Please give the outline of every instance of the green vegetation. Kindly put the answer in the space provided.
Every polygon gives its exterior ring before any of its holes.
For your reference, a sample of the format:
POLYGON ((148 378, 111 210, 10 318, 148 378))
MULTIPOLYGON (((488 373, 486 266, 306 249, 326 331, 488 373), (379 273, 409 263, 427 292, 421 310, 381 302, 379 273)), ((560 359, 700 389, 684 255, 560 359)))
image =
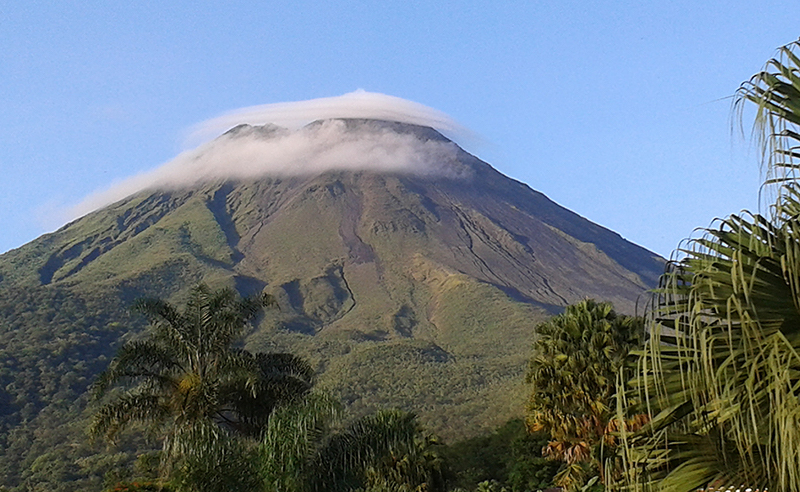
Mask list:
POLYGON ((775 201, 767 216, 744 213, 720 220, 682 250, 685 257, 671 264, 662 281, 650 319, 651 340, 639 357, 639 374, 620 406, 620 414, 646 410, 654 417, 651 423, 640 432, 622 432, 626 472, 619 486, 658 491, 741 488, 780 491, 800 490, 800 350, 800 186, 797 179, 800 114, 800 44, 794 43, 780 49, 780 55, 740 88, 737 105, 750 101, 757 105, 757 128, 761 130, 766 167, 766 192, 774 192, 775 201))
POLYGON ((133 421, 151 424, 147 431, 163 442, 160 454, 139 455, 138 465, 150 473, 135 480, 115 481, 120 475, 109 474, 105 481, 112 490, 166 490, 197 492, 268 490, 318 492, 359 490, 444 492, 452 489, 525 491, 543 489, 564 478, 562 461, 567 461, 567 474, 574 480, 568 450, 556 457, 553 447, 594 447, 606 432, 614 373, 622 368, 629 348, 641 339, 641 319, 616 315, 609 304, 585 300, 540 326, 535 358, 531 361, 529 380, 535 384, 530 406, 532 426, 547 429, 550 434, 530 434, 521 420, 511 420, 491 434, 444 447, 421 427, 414 414, 397 410, 381 410, 348 422, 339 403, 323 391, 310 392, 312 372, 301 360, 287 354, 253 354, 231 346, 249 320, 271 301, 268 297, 240 299, 230 288, 213 291, 204 285, 193 288, 183 311, 158 299, 137 301, 136 308, 148 314, 152 326, 143 336, 124 345, 94 385, 99 395, 115 384, 129 382, 127 391, 112 394, 111 401, 98 409, 91 425, 92 434, 113 438, 133 421), (591 434, 601 425, 601 434, 591 434))
POLYGON ((438 457, 428 450, 433 441, 423 435, 414 415, 400 411, 382 411, 362 418, 338 431, 332 429, 340 419, 340 406, 328 397, 310 394, 313 372, 305 362, 289 354, 254 354, 231 346, 247 324, 271 299, 267 297, 240 299, 231 288, 212 291, 203 284, 193 288, 183 311, 159 299, 142 299, 134 306, 149 316, 151 326, 143 339, 126 343, 95 383, 95 392, 100 396, 115 384, 128 383, 126 391, 116 394, 95 413, 90 433, 112 439, 132 422, 146 423, 162 443, 159 483, 148 481, 117 484, 115 490, 161 487, 188 492, 271 490, 333 491, 366 488, 373 490, 445 490, 438 457))
POLYGON ((111 439, 132 422, 142 422, 167 431, 163 441, 163 454, 166 465, 180 461, 207 436, 220 441, 223 434, 214 428, 219 427, 247 436, 260 436, 272 409, 282 403, 298 400, 311 388, 313 371, 305 362, 289 354, 255 354, 231 347, 250 320, 266 305, 272 302, 268 297, 239 299, 232 289, 211 290, 202 284, 192 289, 186 308, 179 310, 167 302, 156 299, 142 299, 134 307, 146 314, 152 324, 144 339, 129 342, 121 348, 107 370, 100 374, 95 384, 95 393, 100 396, 117 383, 129 383, 126 391, 116 395, 95 413, 90 432, 111 439))
POLYGON ((260 449, 260 459, 267 490, 290 491, 405 490, 429 490, 433 492, 446 490, 441 468, 442 463, 433 448, 435 444, 431 437, 424 434, 414 415, 397 410, 383 410, 361 418, 344 427, 340 427, 342 415, 337 403, 318 395, 297 405, 281 409, 273 414, 260 449))
POLYGON ((547 445, 548 437, 542 433, 530 433, 521 419, 512 419, 490 433, 454 443, 448 446, 441 453, 448 466, 452 487, 465 490, 475 490, 484 487, 505 488, 514 492, 534 491, 550 487, 561 464, 543 457, 542 449, 547 445))
POLYGON ((150 448, 144 443, 135 441, 128 447, 108 453, 94 448, 84 436, 90 414, 85 410, 90 401, 88 388, 98 373, 105 369, 116 350, 115 344, 128 328, 138 324, 112 295, 97 297, 78 295, 58 286, 41 289, 16 288, 3 290, 0 299, 0 310, 3 314, 3 321, 0 325, 0 485, 25 487, 45 483, 53 490, 71 490, 74 486, 98 489, 103 485, 103 476, 123 464, 132 464, 137 457, 131 448, 136 447, 143 452, 150 448))
POLYGON ((617 378, 627 381, 632 372, 627 361, 629 352, 641 346, 644 335, 644 323, 642 318, 617 315, 610 303, 599 303, 588 299, 567 307, 566 311, 537 326, 536 331, 538 336, 526 378, 533 387, 528 402, 527 424, 532 431, 547 433, 549 441, 543 451, 544 456, 564 464, 555 478, 555 484, 569 491, 584 487, 592 477, 598 477, 600 483, 606 483, 604 465, 613 446, 609 438, 614 429, 617 378))

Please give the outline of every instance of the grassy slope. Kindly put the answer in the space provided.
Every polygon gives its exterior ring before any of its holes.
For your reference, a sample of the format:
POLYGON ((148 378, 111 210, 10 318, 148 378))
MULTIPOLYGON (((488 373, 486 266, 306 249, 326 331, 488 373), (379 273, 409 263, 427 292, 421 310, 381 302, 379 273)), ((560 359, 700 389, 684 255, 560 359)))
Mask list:
POLYGON ((137 216, 136 209, 148 200, 140 197, 122 206, 93 215, 3 256, 0 268, 3 279, 0 288, 0 458, 0 485, 18 485, 23 488, 47 483, 52 490, 98 489, 105 473, 136 457, 132 449, 110 453, 101 446, 91 446, 84 433, 93 404, 85 391, 98 372, 104 369, 120 344, 143 328, 143 321, 127 312, 126 304, 139 295, 177 296, 183 286, 204 279, 222 278, 229 256, 199 198, 184 197, 163 204, 145 203, 147 212, 137 216), (83 263, 96 249, 115 245, 93 260, 83 263), (119 220, 127 213, 130 223, 119 220))

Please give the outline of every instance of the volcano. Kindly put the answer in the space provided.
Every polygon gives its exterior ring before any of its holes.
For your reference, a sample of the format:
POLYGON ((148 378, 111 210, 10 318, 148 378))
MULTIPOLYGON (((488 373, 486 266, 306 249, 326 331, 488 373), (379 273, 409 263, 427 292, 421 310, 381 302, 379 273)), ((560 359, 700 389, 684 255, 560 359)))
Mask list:
POLYGON ((643 293, 656 284, 665 262, 655 254, 562 207, 522 183, 509 178, 463 150, 432 128, 405 123, 358 119, 313 122, 303 132, 329 132, 331 125, 351 142, 399 142, 415 149, 397 159, 397 147, 367 146, 371 151, 330 153, 330 144, 281 163, 281 167, 245 166, 239 174, 223 176, 207 170, 270 157, 230 149, 273 147, 294 133, 274 126, 239 125, 181 162, 196 167, 192 180, 174 179, 159 187, 149 187, 89 214, 0 257, 0 451, 0 484, 11 486, 46 482, 41 470, 77 484, 91 484, 102 471, 95 449, 79 443, 92 405, 85 391, 122 343, 143 330, 143 321, 126 311, 135 298, 154 295, 180 303, 189 288, 202 281, 214 287, 233 285, 243 296, 267 291, 277 299, 279 308, 265 313, 243 343, 250 351, 289 351, 308 358, 318 368, 319 384, 334 393, 356 416, 380 407, 397 407, 416 412, 426 426, 448 440, 468 437, 523 413, 523 378, 537 323, 586 297, 613 302, 618 311, 632 314, 643 293), (302 155, 326 167, 304 165, 302 155), (70 463, 60 472, 53 472, 54 463, 70 463))

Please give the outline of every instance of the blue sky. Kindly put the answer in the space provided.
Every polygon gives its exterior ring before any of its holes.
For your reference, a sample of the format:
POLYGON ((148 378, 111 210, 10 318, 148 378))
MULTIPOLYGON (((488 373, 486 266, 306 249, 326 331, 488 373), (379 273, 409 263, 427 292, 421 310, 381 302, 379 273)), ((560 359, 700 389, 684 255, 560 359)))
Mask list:
POLYGON ((758 156, 749 143, 750 121, 745 113, 745 136, 731 130, 731 96, 739 85, 760 69, 779 47, 800 37, 796 21, 800 9, 784 2, 707 1, 640 2, 567 0, 515 2, 201 2, 49 2, 0 0, 0 251, 7 251, 59 226, 59 212, 116 181, 159 166, 184 149, 183 142, 192 125, 240 107, 341 95, 359 89, 397 96, 441 110, 483 138, 465 147, 504 173, 548 195, 552 200, 666 257, 694 228, 708 226, 713 218, 758 207, 758 156))

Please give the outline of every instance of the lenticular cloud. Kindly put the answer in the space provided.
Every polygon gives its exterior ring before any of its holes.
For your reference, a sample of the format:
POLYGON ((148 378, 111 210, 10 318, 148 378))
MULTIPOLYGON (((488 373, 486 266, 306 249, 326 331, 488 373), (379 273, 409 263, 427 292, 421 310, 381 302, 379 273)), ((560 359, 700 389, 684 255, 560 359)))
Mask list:
POLYGON ((412 132, 398 132, 384 124, 361 123, 354 129, 341 119, 378 120, 405 123, 434 128, 451 138, 470 138, 469 132, 443 113, 420 104, 387 95, 357 91, 342 96, 290 103, 272 104, 241 109, 196 125, 190 133, 189 140, 197 142, 213 139, 181 154, 171 161, 151 171, 126 179, 88 197, 70 211, 71 217, 77 217, 141 191, 149 189, 176 189, 216 180, 240 180, 271 176, 313 175, 334 170, 367 170, 453 177, 461 177, 466 171, 457 159, 458 146, 447 140, 422 138, 412 132))
POLYGON ((472 137, 470 131, 442 112, 418 103, 388 95, 359 90, 337 97, 321 98, 304 101, 269 104, 242 108, 198 124, 191 131, 187 139, 187 144, 196 144, 214 137, 229 129, 241 124, 262 125, 269 123, 293 129, 297 129, 313 121, 337 118, 360 118, 400 122, 435 128, 453 140, 472 137))

